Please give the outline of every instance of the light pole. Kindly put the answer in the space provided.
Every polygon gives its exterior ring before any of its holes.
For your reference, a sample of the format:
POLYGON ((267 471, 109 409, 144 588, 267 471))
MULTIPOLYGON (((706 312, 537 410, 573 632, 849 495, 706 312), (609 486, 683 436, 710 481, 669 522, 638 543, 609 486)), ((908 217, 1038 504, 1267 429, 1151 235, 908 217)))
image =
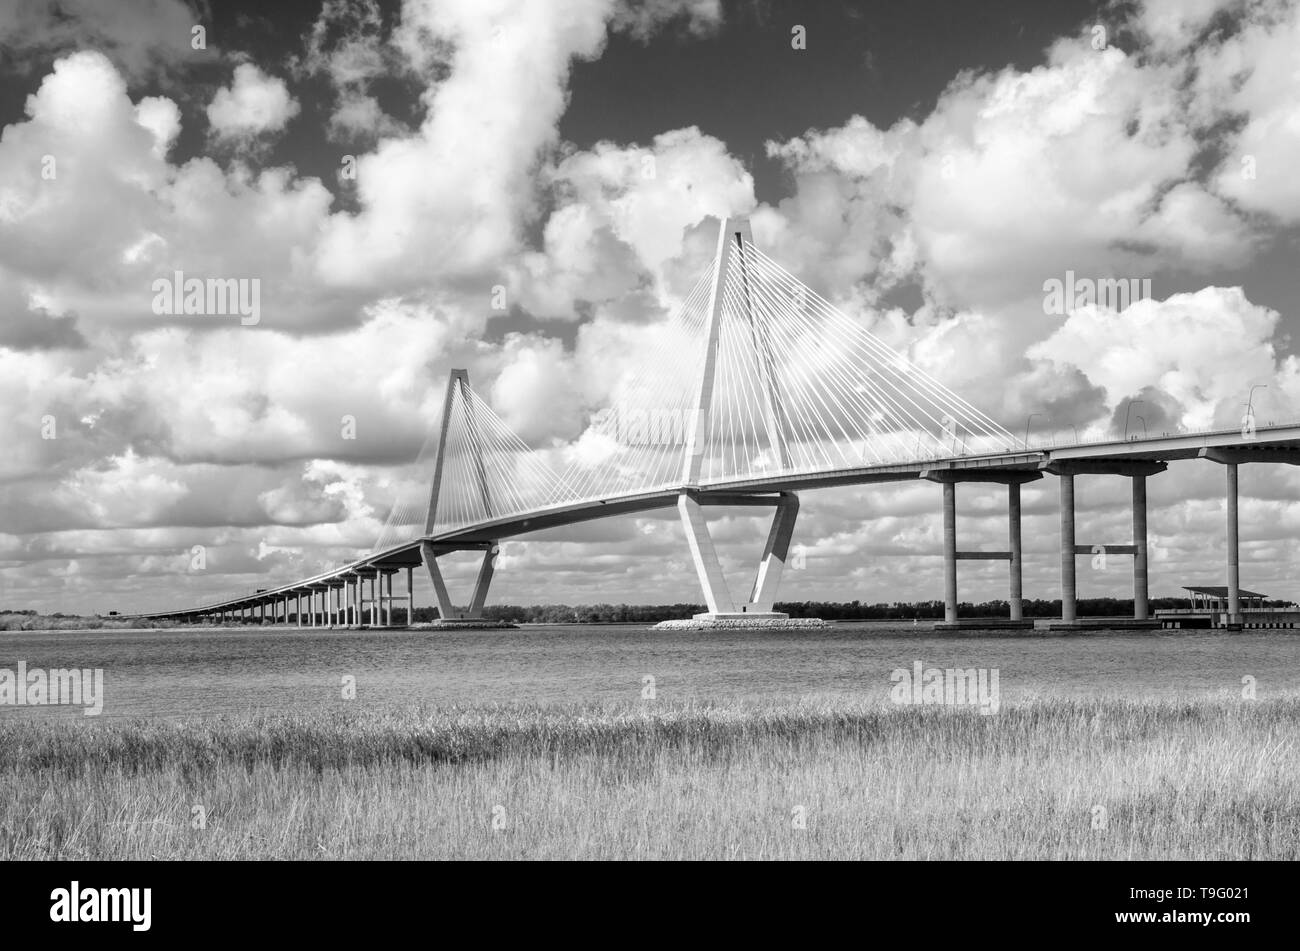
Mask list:
POLYGON ((1134 405, 1144 403, 1144 400, 1131 400, 1126 409, 1126 416, 1124 434, 1124 438, 1127 442, 1128 436, 1128 430, 1131 411, 1134 405))
POLYGON ((1248 425, 1252 431, 1255 430, 1253 412, 1253 396, 1256 389, 1263 388, 1267 388, 1267 384, 1253 384, 1250 389, 1246 406, 1246 415, 1243 421, 1243 429, 1248 425))
POLYGON ((1030 425, 1033 418, 1043 415, 1039 413, 1031 413, 1027 419, 1024 441, 1025 449, 1029 451, 1029 445, 1028 441, 1030 425))

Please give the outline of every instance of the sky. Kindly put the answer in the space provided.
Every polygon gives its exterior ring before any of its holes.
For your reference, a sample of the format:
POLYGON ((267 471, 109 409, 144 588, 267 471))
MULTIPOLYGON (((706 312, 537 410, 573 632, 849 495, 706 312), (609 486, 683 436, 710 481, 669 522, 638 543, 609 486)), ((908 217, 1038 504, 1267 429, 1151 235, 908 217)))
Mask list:
MULTIPOLYGON (((723 216, 748 215, 759 247, 853 319, 1010 430, 1044 441, 1122 435, 1127 419, 1164 432, 1238 426, 1251 392, 1259 423, 1299 419, 1300 9, 1294 0, 1168 0, 885 4, 602 0, 301 0, 272 4, 202 0, 0 0, 0 607, 84 613, 165 609, 287 582, 351 560, 374 546, 395 499, 429 482, 419 454, 437 428, 448 370, 466 367, 476 390, 529 445, 554 448, 579 440, 608 396, 597 382, 637 366, 638 350, 611 346, 636 327, 653 336, 689 289, 723 216), (176 274, 260 282, 257 319, 164 312, 154 284, 176 274), (1044 284, 1068 276, 1150 280, 1149 299, 1047 312, 1044 284)), ((942 597, 940 486, 924 483, 807 491, 795 536, 803 566, 786 574, 781 599, 931 600, 942 597)), ((701 598, 673 511, 560 528, 503 544, 490 601, 501 603, 679 602, 701 598)), ((1225 581, 1223 470, 1212 463, 1184 462, 1149 480, 1152 595, 1225 581)), ((1298 477, 1288 466, 1242 468, 1242 585, 1297 599, 1298 477)), ((1052 477, 1024 488, 1026 597, 1059 597, 1057 487, 1052 477)), ((1094 475, 1077 479, 1080 542, 1128 543, 1128 480, 1094 475)), ((957 490, 960 547, 1005 548, 1004 489, 968 484, 957 490)), ((748 583, 767 526, 742 512, 715 515, 713 533, 734 589, 748 583)), ((1128 559, 1080 565, 1080 597, 1131 594, 1128 559)), ((1006 597, 1005 566, 962 563, 963 600, 1006 597)), ((476 569, 470 556, 449 556, 449 582, 464 589, 476 569)))

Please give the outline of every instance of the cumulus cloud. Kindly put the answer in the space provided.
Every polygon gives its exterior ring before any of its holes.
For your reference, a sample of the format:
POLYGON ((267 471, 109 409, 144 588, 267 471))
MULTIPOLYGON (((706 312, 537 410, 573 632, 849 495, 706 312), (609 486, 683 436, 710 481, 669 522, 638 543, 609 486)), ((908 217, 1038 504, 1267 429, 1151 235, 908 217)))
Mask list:
POLYGON ((217 138, 225 140, 246 141, 263 134, 280 132, 300 110, 299 104, 292 96, 283 80, 265 73, 252 63, 243 63, 235 68, 232 84, 218 90, 206 111, 211 130, 217 138))
POLYGON ((1078 40, 1062 40, 1051 50, 1047 64, 1024 73, 1014 70, 958 78, 942 95, 934 112, 918 125, 906 120, 885 131, 858 117, 843 127, 768 146, 770 153, 788 163, 800 188, 782 204, 770 237, 797 255, 805 233, 811 231, 815 242, 802 253, 812 278, 833 286, 870 277, 886 287, 910 276, 920 277, 933 297, 950 306, 1005 304, 1035 292, 1045 278, 1087 265, 1101 275, 1149 275, 1155 270, 1244 261, 1251 248, 1250 226, 1221 199, 1191 177, 1201 130, 1181 105, 1175 67, 1143 62, 1113 47, 1101 52, 1078 40))
POLYGON ((1223 103, 1225 113, 1245 120, 1235 139, 1226 149, 1215 179, 1220 192, 1244 208, 1275 219, 1279 224, 1293 226, 1300 222, 1300 179, 1294 173, 1294 158, 1300 151, 1300 66, 1300 18, 1294 6, 1279 5, 1257 22, 1250 22, 1229 39, 1198 52, 1195 60, 1200 71, 1198 93, 1223 103))
POLYGON ((688 292, 701 263, 700 246, 690 244, 693 233, 707 219, 747 213, 755 207, 752 177, 719 140, 691 127, 661 134, 647 147, 598 143, 592 150, 569 153, 548 174, 559 200, 546 221, 541 249, 522 255, 522 266, 514 276, 524 307, 540 316, 572 320, 584 315, 580 304, 613 305, 622 297, 639 299, 642 317, 656 313, 669 295, 688 292))
POLYGON ((1115 406, 1150 389, 1166 395, 1178 409, 1173 424, 1190 429, 1238 426, 1247 392, 1253 383, 1273 380, 1272 409, 1292 413, 1297 390, 1296 365, 1291 358, 1279 365, 1272 342, 1279 315, 1271 309, 1251 304, 1241 289, 1209 287, 1193 293, 1173 295, 1165 301, 1141 300, 1121 312, 1093 305, 1075 310, 1051 336, 1031 349, 1029 356, 1046 360, 1058 367, 1075 367, 1105 391, 1107 402, 1115 406))

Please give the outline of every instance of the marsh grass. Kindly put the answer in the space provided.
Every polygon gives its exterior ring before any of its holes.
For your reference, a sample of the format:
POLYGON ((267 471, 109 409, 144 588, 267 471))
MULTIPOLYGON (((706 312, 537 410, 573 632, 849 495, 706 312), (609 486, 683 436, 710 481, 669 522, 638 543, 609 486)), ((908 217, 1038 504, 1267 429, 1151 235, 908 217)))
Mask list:
POLYGON ((962 709, 819 703, 756 706, 498 707, 211 719, 181 722, 0 721, 0 858, 1210 858, 1293 859, 1300 855, 1300 699, 1257 702, 1202 700, 1148 702, 1047 700, 1005 707, 993 717, 962 709), (194 828, 194 806, 205 809, 206 828, 194 828), (797 806, 807 826, 796 829, 797 806))
POLYGON ((0 632, 42 632, 57 631, 64 632, 97 630, 120 631, 158 629, 174 626, 161 620, 137 619, 94 616, 61 616, 57 617, 15 612, 0 612, 0 632))

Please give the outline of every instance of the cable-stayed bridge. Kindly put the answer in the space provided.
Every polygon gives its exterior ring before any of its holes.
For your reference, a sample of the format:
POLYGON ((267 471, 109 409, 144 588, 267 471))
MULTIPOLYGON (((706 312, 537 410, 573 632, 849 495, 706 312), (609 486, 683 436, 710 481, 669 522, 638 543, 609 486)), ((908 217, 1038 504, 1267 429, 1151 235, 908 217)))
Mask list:
POLYGON ((442 619, 481 618, 500 540, 579 522, 676 506, 711 619, 774 619, 773 607, 796 525, 800 491, 822 487, 924 479, 941 484, 944 533, 946 626, 957 626, 957 561, 983 558, 1009 562, 1009 626, 1022 626, 1020 485, 1052 473, 1060 481, 1062 625, 1075 624, 1075 556, 1098 551, 1132 556, 1135 620, 1147 620, 1146 479, 1177 459, 1202 458, 1225 465, 1228 492, 1227 561, 1230 616, 1238 615, 1237 466, 1244 462, 1300 463, 1300 426, 1243 427, 1233 430, 1034 448, 927 374, 840 311, 755 247, 745 218, 723 221, 714 260, 666 326, 656 327, 655 345, 606 382, 609 397, 578 440, 562 446, 529 447, 472 387, 466 370, 451 370, 438 429, 419 459, 432 484, 397 500, 372 551, 348 564, 260 591, 190 608, 135 616, 192 620, 237 618, 316 625, 391 625, 394 603, 404 599, 411 618, 415 568, 428 571, 442 619), (709 531, 706 509, 717 506, 770 506, 774 516, 749 590, 739 597, 727 585, 709 531), (1133 537, 1119 544, 1087 545, 1075 541, 1074 477, 1087 474, 1129 476, 1133 492, 1133 537), (957 551, 956 484, 991 481, 1008 486, 1008 548, 1001 551, 957 551), (454 604, 437 559, 455 551, 482 551, 481 567, 468 606, 454 604), (406 592, 394 596, 391 579, 405 570, 406 592))

